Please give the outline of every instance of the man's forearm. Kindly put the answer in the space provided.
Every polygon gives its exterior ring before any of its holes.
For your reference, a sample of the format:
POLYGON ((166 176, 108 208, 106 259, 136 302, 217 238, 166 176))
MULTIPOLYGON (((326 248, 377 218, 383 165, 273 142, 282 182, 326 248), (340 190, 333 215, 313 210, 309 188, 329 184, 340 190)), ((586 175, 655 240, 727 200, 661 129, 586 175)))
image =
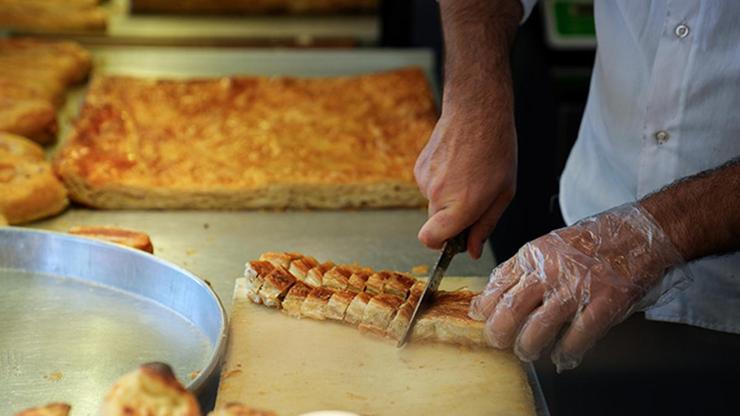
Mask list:
POLYGON ((443 112, 446 106, 463 106, 468 109, 500 105, 511 106, 511 79, 509 59, 510 48, 523 12, 519 0, 440 0, 440 7, 445 43, 445 86, 443 102, 443 112))
POLYGON ((671 239, 686 261, 714 254, 722 254, 740 249, 740 157, 732 161, 722 166, 679 181, 643 199, 641 204, 655 219, 671 239))

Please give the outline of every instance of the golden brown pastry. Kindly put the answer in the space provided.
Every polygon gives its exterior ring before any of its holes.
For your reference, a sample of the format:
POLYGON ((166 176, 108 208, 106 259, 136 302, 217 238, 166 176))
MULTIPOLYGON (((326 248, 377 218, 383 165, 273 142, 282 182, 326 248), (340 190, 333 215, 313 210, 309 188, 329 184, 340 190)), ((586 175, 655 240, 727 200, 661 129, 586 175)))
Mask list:
POLYGON ((308 271, 305 278, 305 282, 309 285, 313 287, 318 287, 322 286, 323 279, 323 275, 327 272, 334 267, 334 263, 330 262, 326 262, 317 265, 308 271))
POLYGON ((211 0, 181 0, 177 1, 165 0, 131 0, 132 9, 136 11, 160 13, 164 12, 187 13, 241 13, 252 14, 293 13, 298 14, 329 13, 333 14, 372 11, 377 8, 378 0, 242 0, 222 0, 215 2, 211 0))
POLYGON ((119 378, 105 397, 101 410, 101 416, 200 416, 201 412, 197 401, 193 394, 183 387, 175 377, 170 367, 161 363, 151 363, 143 365, 138 369, 119 378))
MULTIPOLYGON (((24 38, 1 38, 0 43, 0 131, 17 134, 41 143, 47 143, 55 140, 57 131, 56 108, 63 103, 65 90, 72 84, 80 82, 86 78, 91 68, 91 55, 77 44, 72 42, 53 42, 24 38)), ((0 0, 0 16, 2 16, 2 2, 7 0, 0 0)))
POLYGON ((312 288, 308 295, 301 306, 301 315, 310 318, 320 320, 326 319, 325 312, 325 308, 334 292, 325 288, 318 287, 316 288, 312 288))
POLYGON ((24 410, 15 414, 15 416, 67 416, 71 408, 68 404, 62 403, 51 403, 44 406, 24 410))
POLYGON ((314 258, 310 257, 303 257, 292 260, 290 264, 289 271, 292 274, 300 281, 305 281, 308 273, 311 269, 318 266, 320 264, 314 258))
POLYGON ((70 1, 32 0, 0 0, 0 26, 33 31, 104 31, 107 25, 107 15, 103 9, 88 1, 74 0, 70 1))
POLYGON ((282 303, 282 311, 290 316, 298 318, 302 316, 301 310, 304 302, 310 293, 312 288, 301 281, 297 281, 290 289, 287 293, 282 303))
POLYGON ((83 236, 110 242, 141 250, 149 253, 153 253, 153 246, 150 237, 145 233, 138 231, 109 226, 76 226, 69 229, 68 233, 75 235, 83 236))
POLYGON ((237 403, 229 403, 224 406, 211 412, 210 412, 208 416, 278 416, 275 412, 256 409, 237 403))
POLYGON ((396 296, 385 294, 373 296, 368 303, 365 308, 360 326, 361 328, 374 330, 380 333, 384 332, 390 323, 398 308, 402 305, 403 301, 396 296))
MULTIPOLYGON (((295 253, 267 253, 260 258, 275 260, 278 265, 265 261, 248 262, 245 274, 247 282, 247 295, 250 300, 279 308, 292 317, 305 317, 318 320, 330 319, 357 326, 361 331, 395 339, 400 339, 408 324, 425 288, 425 282, 417 280, 408 274, 391 271, 374 272, 370 269, 358 266, 330 266, 326 263, 321 277, 320 265, 309 270, 304 282, 294 276, 283 278, 279 293, 275 295, 277 301, 267 304, 264 299, 254 297, 254 287, 264 287, 267 281, 278 269, 280 274, 291 273, 279 265, 292 258, 290 265, 305 258, 315 259, 295 253), (314 269, 318 278, 313 280, 309 277, 314 269), (311 286, 316 283, 322 286, 311 286)), ((469 304, 476 293, 464 289, 450 292, 442 291, 437 292, 430 305, 423 309, 412 331, 411 339, 476 346, 488 346, 484 334, 484 323, 471 319, 468 315, 469 304)))
POLYGON ((329 78, 244 77, 190 80, 158 80, 121 77, 102 77, 93 80, 70 138, 56 159, 56 168, 76 201, 95 207, 113 209, 141 208, 150 209, 338 208, 353 207, 418 207, 425 203, 413 178, 413 166, 437 119, 434 101, 424 73, 420 69, 409 68, 366 75, 329 78))
POLYGON ((33 140, 41 144, 46 144, 53 141, 56 137, 57 129, 56 110, 50 102, 44 99, 31 98, 27 99, 8 99, 4 97, 0 97, 0 132, 7 132, 19 135, 33 140))
POLYGON ((49 164, 44 160, 43 151, 38 145, 22 137, 11 134, 0 132, 0 212, 10 224, 24 223, 56 214, 63 210, 67 205, 66 189, 54 175, 49 164))
POLYGON ((399 299, 403 299, 407 298, 408 290, 416 283, 416 279, 406 274, 397 272, 393 272, 385 282, 383 286, 383 293, 389 294, 398 297, 399 299))
POLYGON ((365 291, 372 295, 378 295, 383 293, 383 288, 386 281, 392 276, 391 272, 387 271, 380 271, 370 275, 368 279, 365 283, 365 291))
POLYGON ((263 303, 267 306, 275 306, 279 307, 283 298, 293 284, 298 281, 282 266, 276 266, 272 272, 264 276, 261 288, 259 290, 258 294, 263 303))
POLYGON ((259 295, 259 292, 264 282, 264 277, 273 272, 276 268, 271 262, 261 260, 259 261, 246 262, 244 275, 246 279, 246 284, 247 294, 250 300, 255 303, 262 303, 262 300, 259 295))
POLYGON ((338 290, 333 293, 325 308, 325 318, 341 321, 344 320, 347 309, 357 293, 346 290, 338 290))
POLYGON ((344 290, 348 288, 349 279, 353 273, 349 268, 342 266, 336 266, 325 272, 323 276, 322 281, 322 285, 326 287, 331 289, 344 290))

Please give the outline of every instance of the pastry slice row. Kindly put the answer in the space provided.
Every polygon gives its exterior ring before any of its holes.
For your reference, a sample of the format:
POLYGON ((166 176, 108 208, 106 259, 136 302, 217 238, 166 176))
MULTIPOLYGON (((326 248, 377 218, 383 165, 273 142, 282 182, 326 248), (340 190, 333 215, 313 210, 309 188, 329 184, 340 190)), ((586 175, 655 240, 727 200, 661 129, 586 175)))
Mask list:
MULTIPOLYGON (((270 252, 262 255, 259 260, 248 262, 245 268, 245 277, 247 281, 247 296, 252 302, 280 309, 290 317, 337 321, 358 327, 361 331, 395 339, 400 339, 420 299, 425 283, 405 274, 391 271, 374 271, 368 268, 354 265, 335 265, 329 262, 320 264, 315 258, 295 253, 280 253, 270 252)), ((487 345, 483 333, 483 324, 468 317, 468 309, 475 292, 460 290, 451 292, 439 292, 430 306, 426 308, 414 327, 412 339, 435 341, 467 345, 487 345)))

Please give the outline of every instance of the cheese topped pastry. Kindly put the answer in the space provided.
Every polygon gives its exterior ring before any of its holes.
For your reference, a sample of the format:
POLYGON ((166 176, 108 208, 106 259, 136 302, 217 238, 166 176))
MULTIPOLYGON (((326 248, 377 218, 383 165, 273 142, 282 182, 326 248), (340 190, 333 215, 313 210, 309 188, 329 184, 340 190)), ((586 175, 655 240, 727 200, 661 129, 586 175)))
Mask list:
POLYGON ((437 119, 435 104, 425 74, 418 68, 405 68, 381 73, 331 78, 240 77, 181 80, 161 80, 124 77, 100 77, 93 80, 72 133, 56 159, 57 172, 67 185, 74 200, 97 208, 120 209, 135 208, 172 209, 316 208, 321 209, 389 207, 419 207, 426 203, 413 178, 414 162, 429 138, 437 119))

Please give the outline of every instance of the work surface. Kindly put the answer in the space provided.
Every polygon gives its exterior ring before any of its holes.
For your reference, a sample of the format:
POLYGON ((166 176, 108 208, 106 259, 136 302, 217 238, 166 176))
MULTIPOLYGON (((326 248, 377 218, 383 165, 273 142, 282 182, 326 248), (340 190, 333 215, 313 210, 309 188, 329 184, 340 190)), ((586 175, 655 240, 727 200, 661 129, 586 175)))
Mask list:
MULTIPOLYGON (((144 231, 150 234, 157 256, 181 266, 209 282, 221 299, 227 311, 231 311, 234 279, 242 275, 245 261, 256 258, 264 251, 294 251, 337 262, 355 262, 379 269, 387 268, 406 272, 420 264, 432 266, 438 253, 422 246, 415 237, 426 216, 426 210, 316 211, 101 211, 73 207, 60 216, 33 224, 33 227, 61 231, 77 225, 112 225, 144 231)), ((238 73, 325 76, 375 71, 417 64, 430 74, 434 59, 428 51, 289 51, 210 50, 194 48, 141 48, 93 48, 97 73, 166 77, 215 76, 238 73)), ((455 258, 448 273, 460 276, 488 276, 495 262, 487 247, 481 260, 474 261, 464 254, 455 258)), ((73 93, 63 112, 61 129, 64 134, 77 111, 83 91, 73 93)), ((538 397, 538 386, 533 393, 538 397)))
MULTIPOLYGON (((35 227, 64 232, 74 225, 111 225, 140 230, 150 234, 155 248, 155 255, 181 266, 209 282, 221 299, 226 309, 230 311, 234 279, 242 275, 245 261, 257 258, 264 251, 294 251, 308 254, 320 259, 330 259, 336 262, 356 262, 378 269, 389 268, 407 272, 414 266, 424 264, 432 266, 437 253, 422 246, 415 237, 426 216, 423 210, 335 211, 320 212, 298 211, 274 212, 249 211, 237 212, 211 211, 103 211, 74 208, 59 217, 34 224, 35 227)), ((464 255, 457 256, 450 268, 450 274, 487 276, 495 263, 487 248, 482 259, 475 261, 464 255)))
MULTIPOLYGON (((535 415, 535 408, 525 372, 521 364, 511 352, 487 348, 473 348, 436 343, 411 342, 399 350, 393 341, 361 333, 354 327, 329 320, 294 319, 276 310, 255 304, 247 299, 246 279, 239 279, 235 289, 228 347, 217 402, 219 406, 231 402, 246 401, 254 407, 274 410, 283 415, 295 415, 318 410, 344 410, 366 415, 410 415, 456 414, 489 416, 502 415, 535 415)), ((480 291, 484 279, 449 277, 442 282, 442 289, 452 290, 464 287, 480 291)))
MULTIPOLYGON (((209 281, 229 312, 234 279, 242 274, 244 262, 256 258, 264 251, 294 251, 337 262, 358 262, 377 269, 389 268, 408 272, 412 266, 423 264, 432 265, 437 253, 422 246, 415 237, 426 216, 426 209, 359 211, 230 211, 103 211, 82 209, 73 207, 61 216, 32 225, 41 228, 63 231, 74 225, 112 225, 131 228, 149 233, 153 241, 156 255, 181 266, 209 281)), ((433 55, 429 50, 303 50, 226 48, 222 49, 154 47, 91 47, 94 60, 93 76, 104 74, 170 78, 211 77, 235 74, 307 76, 311 77, 347 75, 386 70, 408 66, 423 68, 435 91, 432 75, 433 55)), ((458 256, 451 266, 450 273, 469 276, 487 276, 495 263, 489 250, 485 250, 482 260, 472 261, 466 256, 458 256)), ((81 88, 70 94, 60 117, 60 137, 65 138, 81 104, 86 89, 81 88)))

